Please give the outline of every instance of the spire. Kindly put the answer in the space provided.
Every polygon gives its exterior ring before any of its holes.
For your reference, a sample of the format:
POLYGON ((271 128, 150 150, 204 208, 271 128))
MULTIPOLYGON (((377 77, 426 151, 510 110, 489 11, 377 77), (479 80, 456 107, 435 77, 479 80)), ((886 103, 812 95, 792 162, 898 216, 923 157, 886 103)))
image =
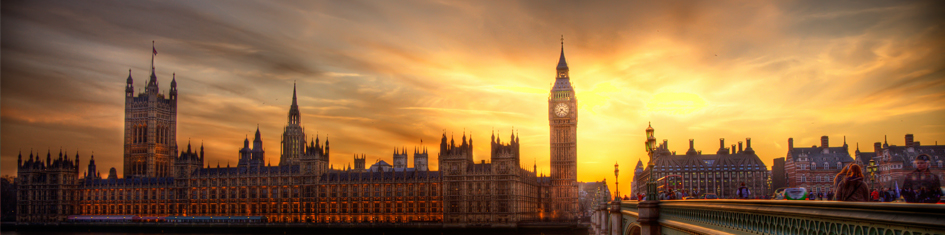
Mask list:
POLYGON ((557 66, 557 70, 568 70, 568 66, 566 61, 563 48, 563 45, 564 39, 562 34, 561 39, 561 51, 559 61, 557 66))
POLYGON ((290 108, 289 115, 288 113, 289 124, 293 124, 297 125, 300 124, 300 113, 297 102, 296 85, 297 84, 293 83, 293 91, 292 102, 290 108))
POLYGON ((260 141, 261 135, 259 128, 259 126, 257 123, 257 129, 255 133, 255 137, 254 142, 259 141, 260 141))
POLYGON ((133 84, 133 81, 131 73, 131 69, 129 69, 129 74, 127 78, 127 84, 133 84))
MULTIPOLYGON (((172 78, 171 87, 174 88, 175 88, 177 83, 176 82, 176 72, 174 73, 172 73, 172 78)), ((130 79, 130 74, 129 77, 130 79)))
POLYGON ((296 84, 294 81, 293 86, 293 92, 292 103, 292 107, 297 107, 297 97, 296 88, 296 84))

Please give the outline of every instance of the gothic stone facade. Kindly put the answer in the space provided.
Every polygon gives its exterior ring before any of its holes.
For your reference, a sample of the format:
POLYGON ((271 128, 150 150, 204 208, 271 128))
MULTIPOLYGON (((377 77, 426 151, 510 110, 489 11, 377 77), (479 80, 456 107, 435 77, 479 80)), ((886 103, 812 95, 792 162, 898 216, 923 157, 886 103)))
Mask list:
POLYGON ((444 222, 451 226, 479 226, 514 227, 518 222, 539 220, 540 188, 535 172, 522 168, 519 151, 519 141, 516 135, 511 135, 509 143, 503 143, 493 135, 491 143, 491 157, 488 163, 483 160, 479 163, 473 162, 473 140, 467 141, 464 133, 461 144, 457 146, 454 140, 450 139, 448 144, 444 133, 440 145, 439 164, 445 190, 443 199, 444 207, 444 222))
POLYGON ((751 147, 751 139, 747 137, 745 149, 742 142, 727 148, 723 139, 719 139, 720 147, 715 154, 704 154, 694 149, 694 140, 689 139, 689 148, 685 155, 678 155, 669 149, 667 140, 663 140, 662 144, 655 144, 654 128, 648 127, 646 131, 648 136, 647 147, 652 147, 652 159, 655 163, 640 170, 642 163, 638 163, 634 178, 634 182, 640 182, 634 186, 633 192, 646 194, 646 183, 652 170, 656 179, 676 175, 680 176, 683 184, 683 189, 692 194, 700 195, 707 193, 714 193, 721 198, 735 198, 735 193, 741 183, 745 183, 754 196, 761 196, 768 191, 767 179, 769 174, 765 165, 751 147))
POLYGON ((124 177, 168 177, 173 175, 173 158, 177 152, 176 132, 177 102, 177 95, 176 78, 172 78, 168 96, 159 92, 158 80, 155 72, 152 58, 151 74, 144 92, 135 95, 132 76, 130 71, 126 82, 125 101, 124 144, 124 177))
POLYGON ((568 79, 562 48, 556 84, 549 101, 552 134, 552 177, 538 176, 534 165, 531 172, 521 165, 518 138, 514 134, 507 144, 493 136, 490 162, 473 163, 472 158, 472 139, 456 147, 452 140, 448 146, 444 135, 440 148, 440 171, 428 171, 428 151, 414 150, 414 168, 407 168, 406 150, 395 152, 395 166, 370 170, 365 169, 365 156, 354 156, 355 167, 336 170, 329 167, 330 149, 328 139, 322 144, 318 137, 305 144, 307 136, 302 128, 295 91, 282 137, 279 166, 268 165, 258 126, 251 146, 247 137, 238 154, 237 166, 212 167, 205 163, 203 145, 197 151, 189 142, 185 151, 178 151, 176 141, 177 83, 174 77, 167 97, 159 92, 153 64, 150 79, 145 91, 135 95, 131 75, 127 78, 125 130, 124 178, 119 179, 113 171, 107 179, 100 178, 94 160, 90 160, 85 177, 79 177, 79 155, 73 161, 62 155, 54 161, 49 152, 45 162, 31 152, 29 160, 18 159, 18 223, 62 221, 69 215, 210 216, 267 216, 271 222, 357 223, 388 223, 435 222, 458 226, 514 226, 517 222, 556 218, 572 218, 577 207, 576 159, 576 100, 568 79))
POLYGON ((558 64, 556 68, 556 79, 548 99, 548 114, 550 129, 550 158, 551 196, 550 207, 547 208, 549 216, 555 220, 567 221, 574 220, 578 214, 578 199, 577 170, 576 166, 577 160, 577 99, 569 77, 569 68, 566 62, 562 44, 561 51, 558 64))

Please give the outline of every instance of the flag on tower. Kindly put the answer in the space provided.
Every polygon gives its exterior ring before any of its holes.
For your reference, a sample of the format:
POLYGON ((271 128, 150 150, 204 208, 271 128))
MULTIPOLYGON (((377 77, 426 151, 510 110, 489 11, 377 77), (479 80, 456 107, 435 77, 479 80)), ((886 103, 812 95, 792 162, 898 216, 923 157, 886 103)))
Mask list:
POLYGON ((157 52, 155 47, 153 45, 152 47, 153 51, 153 55, 155 55, 159 53, 157 52))

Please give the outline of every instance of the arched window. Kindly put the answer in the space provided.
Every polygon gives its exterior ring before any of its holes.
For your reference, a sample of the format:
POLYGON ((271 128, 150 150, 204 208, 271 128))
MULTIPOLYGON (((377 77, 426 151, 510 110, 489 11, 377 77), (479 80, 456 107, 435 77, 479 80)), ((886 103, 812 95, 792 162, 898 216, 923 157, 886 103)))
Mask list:
POLYGON ((811 170, 815 170, 816 168, 816 163, 813 163, 812 161, 811 166, 811 170))
POLYGON ((837 165, 837 169, 841 169, 842 167, 842 163, 841 162, 837 162, 836 165, 837 165))
POLYGON ((824 169, 829 169, 829 166, 827 162, 824 162, 823 165, 824 165, 824 169))

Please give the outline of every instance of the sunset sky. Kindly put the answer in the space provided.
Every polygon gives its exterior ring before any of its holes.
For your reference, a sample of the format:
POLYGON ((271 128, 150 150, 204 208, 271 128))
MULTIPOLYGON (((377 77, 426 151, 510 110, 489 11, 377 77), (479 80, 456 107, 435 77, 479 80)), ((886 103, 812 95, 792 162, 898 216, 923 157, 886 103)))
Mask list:
POLYGON ((513 129, 521 134, 523 163, 537 162, 539 172, 549 173, 549 132, 547 103, 564 34, 564 48, 578 100, 578 181, 613 181, 613 163, 621 164, 620 191, 628 193, 634 165, 641 159, 646 162, 644 130, 651 121, 658 140, 668 139, 671 151, 686 152, 688 139, 695 139, 696 149, 713 154, 721 137, 729 144, 752 137, 752 146, 770 169, 774 158, 786 156, 788 138, 793 137, 797 146, 819 145, 820 136, 828 135, 832 146, 842 145, 844 135, 852 153, 857 143, 864 151, 888 134, 889 144, 902 145, 907 132, 927 146, 945 140, 945 4, 941 1, 497 1, 259 1, 4 1, 2 7, 2 79, 0 83, 0 164, 3 175, 14 175, 18 151, 80 153, 83 174, 92 151, 101 173, 114 166, 122 173, 124 84, 130 68, 136 90, 144 88, 149 72, 152 40, 159 54, 154 59, 161 91, 166 94, 174 72, 179 90, 177 141, 180 149, 204 143, 209 165, 235 165, 243 139, 260 127, 269 161, 278 165, 280 134, 287 121, 293 82, 298 82, 299 104, 307 134, 331 140, 331 162, 337 168, 352 163, 352 154, 366 154, 369 164, 378 159, 390 162, 394 148, 429 147, 431 168, 435 169, 440 135, 462 137, 464 130, 475 140, 475 160, 489 160, 489 137, 493 131, 506 142, 513 129))

